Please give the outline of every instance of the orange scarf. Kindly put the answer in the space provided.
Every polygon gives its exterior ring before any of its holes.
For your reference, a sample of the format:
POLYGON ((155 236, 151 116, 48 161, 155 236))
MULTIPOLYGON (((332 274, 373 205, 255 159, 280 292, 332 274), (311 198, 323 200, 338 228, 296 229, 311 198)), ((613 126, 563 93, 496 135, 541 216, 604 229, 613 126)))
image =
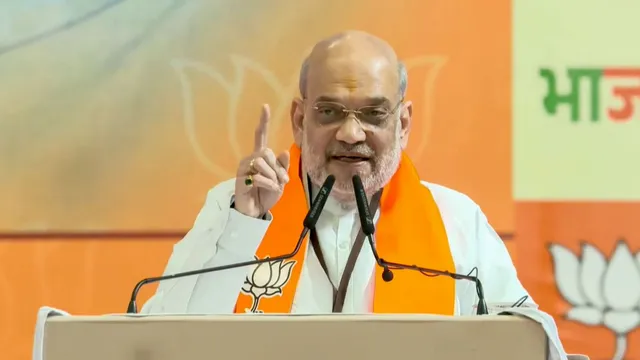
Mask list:
MULTIPOLYGON (((423 185, 410 159, 403 153, 399 168, 383 191, 379 209, 381 213, 376 226, 376 244, 380 257, 393 262, 455 272, 455 267, 441 215, 429 189, 423 185)), ((373 309, 374 313, 420 313, 453 315, 455 299, 455 281, 448 277, 428 277, 413 270, 394 270, 394 279, 390 282, 381 281, 382 269, 376 265, 376 281, 374 293, 373 309)), ((294 258, 284 261, 260 264, 249 273, 236 303, 236 313, 252 312, 267 313, 290 313, 308 246, 308 236, 299 252, 294 258)), ((298 238, 308 207, 303 183, 299 175, 300 149, 294 144, 290 150, 291 159, 289 173, 290 183, 286 185, 283 196, 271 210, 272 222, 256 253, 257 258, 278 256, 292 251, 298 238)))

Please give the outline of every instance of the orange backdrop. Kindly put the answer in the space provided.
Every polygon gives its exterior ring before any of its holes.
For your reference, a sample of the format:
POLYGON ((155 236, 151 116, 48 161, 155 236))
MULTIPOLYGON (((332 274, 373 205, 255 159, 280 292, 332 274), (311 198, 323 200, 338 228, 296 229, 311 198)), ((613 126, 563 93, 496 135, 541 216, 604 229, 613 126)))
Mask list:
MULTIPOLYGON (((287 116, 288 103, 296 91, 299 64, 311 45, 322 37, 346 29, 365 29, 388 40, 409 66, 409 97, 415 104, 414 127, 409 149, 423 178, 463 191, 479 203, 497 230, 509 241, 515 228, 511 187, 511 68, 510 1, 502 0, 492 2, 435 0, 415 1, 268 1, 191 1, 159 0, 151 2, 90 0, 58 2, 9 0, 15 6, 2 9, 6 29, 0 28, 0 244, 0 358, 29 359, 36 313, 40 305, 50 305, 77 314, 124 312, 132 286, 138 279, 160 273, 176 241, 189 229, 210 187, 233 175, 238 159, 250 150, 252 131, 262 103, 270 103, 275 122, 270 141, 275 149, 284 149, 291 140, 287 116)), ((155 287, 145 288, 140 300, 148 298, 155 287)))

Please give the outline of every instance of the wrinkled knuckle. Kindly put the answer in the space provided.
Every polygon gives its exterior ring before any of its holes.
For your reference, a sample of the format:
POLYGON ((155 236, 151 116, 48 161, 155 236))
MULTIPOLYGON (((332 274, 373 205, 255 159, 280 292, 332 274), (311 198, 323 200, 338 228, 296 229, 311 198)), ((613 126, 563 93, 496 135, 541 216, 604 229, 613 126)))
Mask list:
POLYGON ((256 156, 255 154, 251 154, 251 155, 244 158, 241 163, 243 164, 241 165, 248 166, 253 160, 255 163, 256 156))
POLYGON ((263 149, 263 155, 267 157, 271 157, 275 156, 273 150, 270 148, 267 148, 263 149))

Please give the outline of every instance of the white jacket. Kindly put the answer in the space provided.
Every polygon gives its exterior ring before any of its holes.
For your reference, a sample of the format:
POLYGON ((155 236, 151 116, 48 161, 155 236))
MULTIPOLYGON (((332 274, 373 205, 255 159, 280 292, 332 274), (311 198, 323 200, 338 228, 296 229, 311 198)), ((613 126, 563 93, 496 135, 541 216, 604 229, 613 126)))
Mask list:
MULTIPOLYGON (((486 299, 490 312, 498 312, 508 308, 510 312, 526 316, 542 324, 550 339, 550 354, 552 359, 567 359, 566 354, 560 342, 554 320, 547 314, 537 310, 537 306, 519 281, 514 265, 503 242, 493 229, 477 204, 463 194, 439 185, 423 182, 431 191, 440 210, 448 237, 457 273, 466 274, 476 267, 483 286, 486 299), (524 296, 529 296, 525 307, 515 308, 510 306, 524 296)), ((208 192, 205 204, 196 219, 193 227, 183 239, 176 244, 164 271, 165 275, 252 259, 271 221, 247 217, 230 208, 233 196, 235 178, 218 184, 208 192)), ((156 292, 142 308, 141 313, 191 313, 189 303, 199 299, 191 299, 200 275, 169 280, 160 283, 156 292)), ((206 275, 215 285, 207 299, 208 313, 232 313, 239 293, 249 269, 242 268, 206 275)), ((477 298, 474 283, 466 281, 458 281, 456 285, 456 315, 474 315, 477 298)))

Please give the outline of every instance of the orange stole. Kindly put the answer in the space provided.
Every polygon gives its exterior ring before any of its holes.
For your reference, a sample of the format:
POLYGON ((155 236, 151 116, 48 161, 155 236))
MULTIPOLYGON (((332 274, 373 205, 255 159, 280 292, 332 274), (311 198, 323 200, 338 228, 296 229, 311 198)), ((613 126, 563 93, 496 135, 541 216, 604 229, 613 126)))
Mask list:
MULTIPOLYGON (((383 191, 380 206, 381 215, 376 225, 375 240, 380 257, 393 262, 455 272, 455 267, 441 215, 429 189, 423 185, 410 159, 403 153, 399 168, 383 191)), ((428 277, 418 272, 409 270, 394 270, 394 279, 390 282, 381 281, 382 269, 376 265, 376 281, 374 293, 373 308, 374 313, 420 313, 453 315, 455 300, 455 281, 448 277, 428 277)), ((238 297, 235 312, 290 313, 308 244, 308 236, 300 252, 292 259, 259 265, 250 272, 238 297)), ((290 183, 286 185, 282 198, 271 210, 273 220, 256 253, 257 258, 278 256, 292 251, 299 236, 303 220, 308 210, 304 186, 299 175, 300 149, 294 144, 290 150, 291 159, 289 173, 290 183)))

